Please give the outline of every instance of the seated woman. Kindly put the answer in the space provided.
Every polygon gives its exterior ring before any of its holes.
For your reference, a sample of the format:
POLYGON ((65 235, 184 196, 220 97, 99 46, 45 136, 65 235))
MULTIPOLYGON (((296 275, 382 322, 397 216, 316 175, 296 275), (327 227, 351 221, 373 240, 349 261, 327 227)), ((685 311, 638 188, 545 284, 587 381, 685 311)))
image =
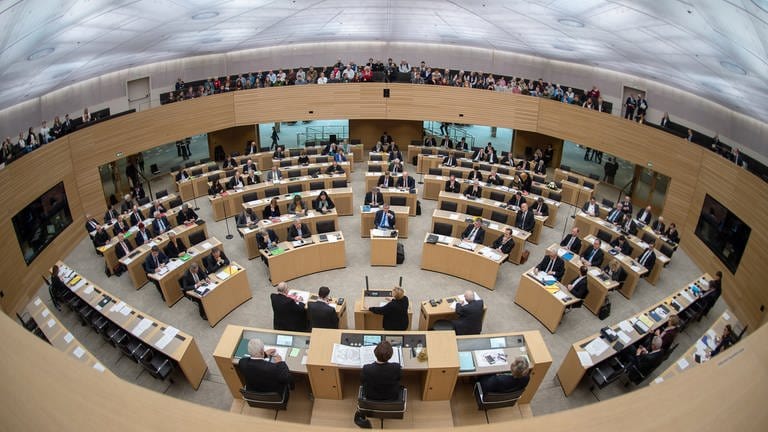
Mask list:
POLYGON ((334 203, 328 195, 326 191, 321 191, 317 199, 313 203, 315 210, 321 213, 326 213, 335 208, 334 203))
POLYGON ((711 356, 715 356, 716 355, 735 344, 738 340, 730 324, 729 324, 724 327, 722 335, 715 339, 716 346, 715 350, 712 351, 711 356))
POLYGON ((310 162, 309 158, 307 155, 306 150, 302 150, 298 158, 298 163, 301 165, 308 165, 310 162))
POLYGON ((478 380, 483 392, 508 393, 524 390, 529 382, 530 367, 528 362, 525 357, 519 356, 510 364, 510 374, 505 373, 481 376, 478 380))
POLYGON ((281 213, 278 204, 278 197, 273 197, 270 202, 269 205, 264 208, 263 213, 263 219, 270 219, 280 217, 281 213))
POLYGON ((384 330, 395 331, 400 331, 407 330, 409 326, 409 319, 408 314, 409 302, 408 297, 404 295, 404 290, 400 287, 395 286, 392 290, 392 298, 386 305, 379 307, 370 307, 369 311, 375 314, 383 315, 383 326, 384 330))
POLYGON ((306 213, 307 208, 305 202, 301 198, 300 194, 296 193, 293 198, 288 207, 289 214, 304 216, 306 213))
MULTIPOLYGON (((389 362, 393 354, 393 349, 390 343, 386 340, 379 343, 373 351, 377 361, 363 366, 361 374, 361 383, 366 398, 371 400, 388 401, 398 400, 400 391, 400 381, 402 374, 402 368, 400 364, 396 362, 392 363, 389 362)), ((362 428, 371 428, 370 421, 359 411, 355 413, 354 420, 357 425, 362 428)))

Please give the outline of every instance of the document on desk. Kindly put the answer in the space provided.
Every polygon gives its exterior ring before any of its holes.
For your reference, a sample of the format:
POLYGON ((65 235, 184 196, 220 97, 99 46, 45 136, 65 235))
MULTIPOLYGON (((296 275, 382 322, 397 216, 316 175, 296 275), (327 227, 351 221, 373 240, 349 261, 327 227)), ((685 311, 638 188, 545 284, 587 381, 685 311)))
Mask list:
POLYGON ((41 303, 42 302, 40 298, 38 297, 34 300, 34 304, 35 306, 39 306, 41 303))
POLYGON ((174 327, 170 326, 163 331, 163 335, 155 344, 159 349, 163 349, 172 341, 174 337, 178 334, 179 330, 174 327))
POLYGON ((67 334, 63 337, 64 341, 68 344, 71 343, 74 338, 73 334, 71 332, 67 332, 67 334))
POLYGON ((561 290, 558 289, 557 291, 552 294, 558 299, 564 302, 568 301, 569 296, 561 290))
POLYGON ((577 351, 577 354, 580 362, 583 367, 590 367, 594 364, 592 360, 591 356, 588 352, 582 351, 577 351))
POLYGON ((618 331, 617 334, 621 342, 626 346, 631 340, 631 338, 623 331, 618 331))
POLYGON ((599 276, 602 272, 599 268, 594 268, 590 270, 589 270, 588 274, 589 274, 595 277, 599 276))
POLYGON ((623 332, 628 333, 633 331, 633 328, 631 324, 626 320, 619 322, 619 326, 623 332))
POLYGON ((331 360, 332 363, 347 366, 361 366, 361 352, 359 347, 353 347, 340 344, 334 343, 331 360))
POLYGON ((48 308, 45 308, 42 312, 41 314, 43 318, 47 318, 49 316, 50 312, 48 308))
POLYGON ((206 250, 211 249, 213 246, 213 244, 207 241, 202 244, 202 248, 206 250))
POLYGON ((106 369, 103 365, 102 363, 96 362, 93 366, 94 369, 98 371, 103 373, 106 369))
POLYGON ((328 238, 327 239, 328 243, 332 243, 336 242, 340 240, 336 235, 330 235, 326 237, 328 238))
POLYGON ((131 333, 138 337, 139 337, 151 326, 152 322, 152 320, 145 318, 144 317, 131 331, 131 333))
POLYGON ((584 348, 591 356, 596 357, 600 356, 604 352, 610 347, 602 338, 598 337, 587 344, 584 348))
POLYGON ((73 355, 79 359, 80 358, 85 354, 85 351, 80 345, 73 350, 73 355))
POLYGON ((90 284, 89 283, 85 289, 84 289, 83 293, 86 294, 91 294, 94 290, 94 286, 90 284))
POLYGON ((53 319, 49 319, 47 322, 48 327, 51 328, 56 325, 56 321, 52 318, 53 319))
POLYGON ((478 367, 502 366, 508 364, 507 360, 507 356, 503 349, 491 349, 487 350, 478 350, 474 351, 475 360, 478 367))
POLYGON ((693 302, 694 300, 686 290, 682 290, 680 293, 684 298, 690 302, 693 302))
POLYGON ((459 215, 455 213, 453 213, 449 215, 449 219, 454 220, 459 220, 459 215))
POLYGON ((304 291, 292 289, 293 290, 289 290, 289 295, 295 297, 297 302, 301 302, 306 303, 310 297, 310 293, 308 291, 304 291))
POLYGON ((677 362, 677 366, 682 370, 686 369, 689 365, 688 361, 684 358, 680 358, 677 362))
POLYGON ((119 311, 127 304, 123 301, 120 301, 120 302, 114 305, 110 308, 110 312, 114 312, 119 311))
POLYGON ((288 348, 290 347, 283 346, 269 345, 265 345, 264 350, 267 351, 273 349, 275 350, 275 354, 279 355, 283 360, 286 360, 288 356, 288 348))

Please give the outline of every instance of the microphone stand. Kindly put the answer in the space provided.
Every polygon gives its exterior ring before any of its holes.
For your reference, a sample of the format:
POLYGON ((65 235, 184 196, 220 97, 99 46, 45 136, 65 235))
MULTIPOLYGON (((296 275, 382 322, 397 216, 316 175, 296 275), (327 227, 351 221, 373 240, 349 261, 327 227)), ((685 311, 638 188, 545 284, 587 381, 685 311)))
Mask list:
MULTIPOLYGON (((578 212, 579 208, 578 204, 581 200, 581 195, 583 190, 583 186, 578 187, 577 198, 577 203, 574 207, 573 214, 572 212, 571 218, 574 219, 573 225, 574 223, 575 225, 575 217, 578 212)), ((568 224, 567 219, 566 220, 565 224, 564 222, 563 232, 561 237, 561 241, 565 238, 568 224)), ((593 191, 594 193, 594 188, 593 191)))
POLYGON ((226 200, 224 200, 225 197, 221 197, 223 198, 223 202, 222 203, 224 211, 225 220, 225 224, 227 231, 227 235, 224 237, 228 240, 229 240, 233 239, 233 235, 231 233, 228 225, 227 204, 226 200))

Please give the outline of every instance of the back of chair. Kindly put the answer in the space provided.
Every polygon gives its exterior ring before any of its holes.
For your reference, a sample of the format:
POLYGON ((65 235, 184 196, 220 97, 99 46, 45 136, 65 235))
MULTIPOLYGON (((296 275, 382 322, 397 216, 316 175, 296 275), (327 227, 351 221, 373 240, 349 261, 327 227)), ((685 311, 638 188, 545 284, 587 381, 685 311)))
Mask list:
POLYGON ((301 176, 301 170, 297 169, 292 169, 287 171, 287 177, 292 178, 296 178, 301 176))
POLYGON ((180 171, 181 167, 180 165, 175 165, 170 168, 171 173, 172 172, 180 171))
POLYGON ((450 173, 451 176, 452 174, 455 178, 460 179, 464 177, 463 172, 464 171, 455 170, 451 170, 450 173))
POLYGON ((289 151, 289 155, 292 157, 299 156, 301 152, 301 149, 297 148, 291 148, 289 151))
POLYGON ((382 161, 382 155, 380 154, 370 154, 369 156, 369 160, 372 161, 382 161))
POLYGON ((207 177, 207 181, 212 183, 218 181, 220 178, 220 174, 218 173, 214 173, 216 174, 212 174, 207 177))
POLYGON ((491 220, 497 222, 504 224, 507 224, 508 218, 508 214, 501 212, 493 211, 491 215, 491 220))
POLYGON ((662 244, 660 247, 660 252, 664 255, 671 258, 675 250, 673 248, 666 244, 662 244))
POLYGON ((311 191, 316 190, 321 190, 325 188, 325 186, 324 182, 320 181, 316 181, 318 182, 310 182, 310 189, 311 191))
POLYGON ((533 181, 535 181, 539 183, 546 183, 546 177, 542 175, 534 174, 533 177, 533 181))
POLYGON ((499 167, 497 170, 499 174, 505 175, 509 175, 510 171, 508 168, 504 167, 499 167))
POLYGON ((589 189, 593 189, 595 188, 595 184, 591 182, 584 181, 583 184, 583 186, 589 188, 589 189))
POLYGON ((193 246, 204 241, 205 240, 205 236, 204 232, 200 231, 193 233, 189 235, 188 239, 191 247, 192 246, 193 246))
POLYGON ((613 208, 614 206, 614 202, 605 198, 603 198, 601 202, 602 202, 602 205, 609 208, 613 208))
POLYGON ((168 195, 167 189, 165 189, 158 191, 155 195, 156 199, 159 199, 168 195))
POLYGON ((438 222, 434 223, 433 231, 435 234, 447 236, 452 236, 452 232, 453 226, 450 224, 438 222))
POLYGON ((466 208, 466 213, 472 216, 476 216, 481 217, 483 212, 483 208, 470 205, 469 204, 466 208))
POLYGON ((472 168, 473 166, 473 162, 471 161, 461 161, 460 164, 461 167, 466 168, 472 168))
POLYGON ((377 164, 375 165, 369 165, 368 168, 368 172, 382 172, 382 166, 377 164))
POLYGON ((192 161, 188 162, 187 162, 183 165, 187 168, 189 168, 198 164, 196 163, 198 162, 192 161))
POLYGON ((315 147, 314 146, 314 142, 311 143, 311 146, 309 142, 307 143, 307 147, 306 149, 307 155, 317 155, 319 151, 319 149, 315 147))
POLYGON ((406 411, 407 399, 407 390, 404 386, 400 388, 400 392, 397 399, 389 401, 371 400, 366 397, 364 387, 360 385, 358 396, 358 409, 363 415, 376 418, 385 419, 402 419, 406 411))
POLYGON ((280 410, 284 410, 286 409, 290 393, 286 385, 282 392, 257 392, 249 391, 243 388, 239 389, 243 399, 252 407, 280 410))
POLYGON ((525 389, 518 390, 513 392, 504 393, 490 392, 484 392, 480 383, 476 381, 474 389, 474 394, 479 408, 484 410, 498 408, 514 406, 522 395, 525 389))
POLYGON ((137 200, 137 204, 140 206, 142 206, 149 203, 150 202, 150 198, 145 196, 145 197, 140 198, 137 200))
POLYGON ((324 163, 328 162, 328 157, 326 156, 318 156, 316 159, 316 163, 324 163))
POLYGON ((575 177, 569 175, 568 177, 567 175, 567 181, 573 183, 578 183, 578 179, 575 177))
POLYGON ((550 192, 548 197, 552 200, 554 201, 561 202, 562 196, 561 198, 561 193, 557 192, 550 192))
POLYGON ((249 192, 243 194, 242 198, 245 203, 258 200, 258 196, 256 192, 249 192))
POLYGON ((507 200, 505 200, 505 196, 502 192, 491 191, 489 197, 491 200, 503 202, 507 200))
POLYGON ((443 210, 447 211, 456 212, 457 210, 457 204, 456 202, 446 201, 442 201, 440 204, 440 209, 443 210))
POLYGON ((571 169, 571 167, 567 165, 560 165, 560 169, 566 171, 570 171, 571 169))
POLYGON ((279 166, 280 167, 287 167, 292 165, 292 161, 290 160, 281 160, 279 166))
POLYGON ((407 201, 405 197, 401 196, 391 196, 390 199, 390 205, 397 206, 405 206, 407 201))
POLYGON ((431 175, 435 175, 439 176, 442 175, 442 169, 438 168, 430 168, 429 170, 429 174, 431 175))
POLYGON ((605 242, 610 242, 612 238, 611 234, 609 232, 602 230, 598 230, 597 235, 597 237, 601 240, 605 242))
POLYGON ((647 243, 649 243, 653 241, 655 241, 655 235, 652 233, 648 232, 644 232, 642 236, 642 240, 647 243))
POLYGON ((333 220, 326 220, 324 221, 317 221, 316 226, 317 234, 320 234, 332 232, 336 231, 335 221, 333 220))
POLYGON ((279 188, 275 187, 271 188, 267 188, 265 191, 265 197, 269 198, 270 197, 274 197, 279 195, 281 193, 280 192, 279 188))
POLYGON ((297 193, 302 192, 302 184, 298 183, 300 184, 289 184, 287 187, 287 192, 290 193, 297 193))
POLYGON ((179 197, 173 199, 168 202, 168 208, 171 209, 182 205, 183 203, 182 199, 179 197))
POLYGON ((334 179, 332 182, 332 188, 343 188, 347 187, 347 183, 346 179, 334 179))
POLYGON ((532 193, 536 195, 542 195, 543 191, 543 190, 541 187, 537 186, 532 186, 531 189, 531 193, 532 193))

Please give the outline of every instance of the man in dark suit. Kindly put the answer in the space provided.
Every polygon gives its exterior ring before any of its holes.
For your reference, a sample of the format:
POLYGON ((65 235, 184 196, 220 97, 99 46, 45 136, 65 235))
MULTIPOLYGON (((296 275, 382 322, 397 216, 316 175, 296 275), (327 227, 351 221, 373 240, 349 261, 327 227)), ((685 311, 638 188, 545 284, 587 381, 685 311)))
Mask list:
POLYGON ((104 223, 108 223, 113 220, 117 220, 120 213, 117 207, 117 205, 114 205, 116 206, 110 208, 105 212, 104 217, 104 223))
POLYGON ((187 248, 182 239, 177 237, 173 231, 168 231, 168 243, 163 250, 167 257, 179 257, 185 254, 187 248))
POLYGON ((199 313, 201 318, 207 320, 206 313, 203 306, 202 301, 199 295, 191 294, 190 291, 193 291, 210 282, 208 275, 203 268, 200 267, 196 262, 192 262, 189 269, 184 274, 182 278, 182 289, 186 298, 187 298, 198 304, 199 313))
POLYGON ((296 219, 289 229, 288 234, 289 239, 294 240, 300 240, 304 238, 308 238, 311 237, 311 233, 307 225, 303 223, 301 223, 300 219, 296 219))
POLYGON ((395 213, 391 211, 388 203, 384 203, 381 209, 376 212, 374 219, 374 227, 382 229, 395 229, 395 213))
POLYGON ((251 140, 252 141, 247 142, 245 147, 245 151, 244 154, 247 155, 258 153, 260 150, 258 146, 255 141, 251 140))
POLYGON ((455 175, 451 174, 448 181, 446 181, 444 190, 447 192, 456 193, 460 193, 460 189, 461 185, 458 181, 456 181, 455 175))
POLYGON ((655 265, 656 259, 656 255, 654 249, 654 242, 652 241, 648 243, 648 246, 642 254, 638 257, 637 262, 641 265, 645 267, 648 271, 647 275, 652 271, 655 265))
POLYGON ((462 234, 462 240, 479 244, 482 244, 484 240, 485 231, 482 225, 482 218, 477 217, 472 224, 468 225, 462 234))
POLYGON ((289 290, 288 285, 284 282, 280 282, 277 287, 277 292, 270 295, 273 312, 273 329, 278 330, 304 332, 307 328, 307 314, 304 303, 296 301, 293 297, 289 296, 289 290))
POLYGON ((554 249, 547 249, 544 257, 541 262, 537 265, 536 269, 549 275, 554 276, 559 282, 562 278, 565 271, 565 265, 563 260, 559 257, 554 249))
POLYGON ((498 174, 496 168, 493 168, 490 173, 486 179, 486 183, 489 185, 500 186, 498 185, 503 185, 503 180, 498 174))
POLYGON ((146 228, 143 222, 138 223, 138 229, 135 233, 135 238, 134 242, 135 242, 137 247, 143 245, 141 244, 148 243, 151 239, 151 235, 146 228))
POLYGON ((582 210, 586 213, 591 216, 598 217, 600 216, 600 211, 599 206, 596 202, 596 199, 593 197, 583 205, 582 210))
POLYGON ((618 249, 622 254, 626 255, 630 255, 631 250, 631 246, 627 240, 625 236, 621 235, 609 244, 614 248, 618 249))
POLYGON ((650 224, 652 217, 652 213, 651 211, 652 209, 650 205, 649 205, 643 209, 640 210, 637 214, 637 220, 646 225, 650 224))
MULTIPOLYGON (((100 225, 98 221, 89 214, 87 214, 86 217, 85 227, 87 231, 89 234, 93 234, 97 229, 100 225)), ((109 222, 109 220, 105 220, 105 224, 109 222)))
POLYGON ((130 220, 131 226, 135 226, 136 225, 144 220, 144 216, 140 209, 139 209, 137 205, 134 205, 131 211, 130 216, 130 220))
POLYGON ((274 392, 282 394, 287 387, 291 386, 293 379, 290 370, 279 354, 276 353, 275 349, 264 351, 264 344, 262 340, 256 338, 248 340, 248 355, 241 358, 238 362, 237 367, 243 378, 246 390, 255 392, 266 393, 270 393, 274 392))
POLYGON ((125 238, 123 233, 117 234, 118 240, 117 244, 114 246, 116 254, 118 260, 124 257, 129 254, 133 249, 130 243, 125 238))
POLYGON ((544 201, 543 197, 538 197, 534 203, 531 209, 535 216, 548 216, 548 205, 544 201))
POLYGON ((177 216, 177 223, 178 225, 194 223, 198 218, 198 216, 193 209, 189 207, 188 203, 184 203, 180 211, 177 216))
POLYGON ((425 147, 435 147, 437 146, 437 142, 435 137, 432 135, 425 139, 424 144, 425 147))
POLYGON ((245 176, 245 180, 248 186, 249 185, 253 185, 257 184, 261 182, 259 175, 257 175, 255 170, 250 170, 252 171, 247 171, 247 175, 245 176))
POLYGON ((451 167, 455 167, 457 164, 457 162, 454 151, 453 153, 452 151, 449 155, 444 157, 442 162, 443 166, 451 167))
POLYGON ((406 188, 410 190, 415 189, 415 179, 409 175, 407 171, 404 171, 402 176, 398 178, 397 183, 397 187, 402 188, 406 188))
POLYGON ((227 184, 227 189, 242 189, 245 185, 243 181, 240 169, 238 168, 228 181, 227 184))
POLYGON ((587 296, 589 291, 588 286, 587 276, 588 268, 587 266, 581 266, 579 270, 579 276, 573 280, 571 284, 567 285, 567 289, 570 291, 571 295, 575 297, 583 300, 587 296))
POLYGON ((582 264, 585 266, 601 266, 604 256, 603 252, 601 248, 601 240, 595 239, 592 245, 587 248, 581 256, 582 260, 582 264))
POLYGON ((662 351, 663 342, 662 338, 658 336, 653 336, 651 343, 651 350, 649 351, 643 346, 638 347, 634 355, 629 359, 637 368, 639 372, 646 376, 658 367, 661 363, 663 359, 663 349, 662 351))
POLYGON ((625 214, 620 227, 621 230, 628 233, 635 236, 638 232, 638 228, 636 222, 632 218, 630 214, 625 214))
POLYGON ((162 234, 171 229, 170 223, 165 215, 162 215, 158 210, 154 214, 154 219, 152 223, 152 227, 153 231, 156 236, 162 234))
POLYGON ((160 250, 158 246, 153 246, 150 253, 145 260, 145 268, 148 273, 154 273, 160 268, 165 266, 169 261, 168 257, 163 253, 160 250))
POLYGON ((665 232, 666 228, 663 217, 659 216, 657 220, 651 225, 651 229, 656 233, 658 234, 662 234, 665 232))
POLYGON ((486 156, 485 151, 483 148, 478 148, 473 152, 472 156, 472 160, 477 162, 484 161, 485 161, 486 156))
POLYGON ((623 219, 622 217, 624 214, 621 203, 618 203, 615 208, 610 211, 606 219, 609 222, 616 224, 620 224, 623 219))
POLYGON ((375 362, 363 366, 360 380, 366 398, 373 400, 390 401, 398 398, 400 391, 400 381, 402 373, 400 364, 396 362, 389 362, 393 354, 393 350, 389 341, 381 341, 374 350, 374 354, 376 358, 375 362))
POLYGON ((452 322, 456 335, 471 335, 480 334, 482 330, 484 309, 484 304, 482 299, 475 299, 475 293, 471 290, 467 290, 464 294, 465 303, 461 304, 457 303, 455 311, 458 317, 452 322))
POLYGON ((389 172, 393 174, 396 174, 404 171, 403 166, 400 160, 398 159, 392 159, 390 163, 387 168, 387 172, 389 172))
POLYGON ((249 207, 238 215, 236 218, 236 226, 239 228, 249 228, 255 226, 259 222, 259 218, 253 210, 254 209, 249 207))
POLYGON ((310 302, 307 304, 309 319, 309 330, 316 328, 326 328, 337 329, 339 324, 339 319, 335 307, 329 304, 331 301, 329 297, 330 289, 325 286, 321 286, 318 291, 319 300, 310 302))
POLYGON ((465 189, 464 194, 465 196, 469 196, 477 198, 480 198, 482 195, 482 188, 480 185, 479 180, 475 180, 465 189))
POLYGON ((481 172, 480 171, 478 166, 475 166, 473 170, 469 173, 468 178, 468 180, 474 180, 476 179, 481 182, 483 181, 483 176, 481 172))
POLYGON ((282 179, 282 174, 279 170, 277 166, 273 166, 269 172, 267 174, 267 181, 274 182, 278 180, 282 179))
POLYGON ((533 212, 529 211, 527 203, 522 203, 520 206, 520 210, 517 214, 515 222, 515 227, 523 230, 528 232, 532 232, 534 228, 535 224, 535 220, 533 212))
POLYGON ((504 229, 504 234, 500 236, 493 242, 492 247, 498 251, 504 254, 509 254, 514 247, 515 243, 514 242, 512 229, 508 227, 504 229))
POLYGON ((130 212, 134 205, 135 204, 131 195, 127 193, 124 197, 123 201, 121 201, 120 208, 122 213, 126 214, 130 212))
POLYGON ((581 241, 579 238, 579 228, 574 226, 569 234, 560 242, 560 246, 564 247, 574 253, 578 254, 581 248, 581 241))
POLYGON ((453 146, 453 141, 446 135, 441 141, 440 147, 453 149, 454 145, 453 146))
POLYGON ((276 234, 273 230, 269 229, 263 229, 257 237, 257 241, 259 249, 267 249, 271 246, 273 246, 277 244, 279 240, 276 234))
POLYGON ((368 205, 374 207, 378 206, 384 203, 384 198, 382 194, 376 186, 370 192, 366 193, 364 200, 364 205, 368 205))
POLYGON ((386 172, 380 176, 379 177, 377 181, 377 186, 381 188, 385 188, 394 187, 396 183, 395 179, 391 176, 390 172, 386 172))
POLYGON ((205 269, 209 274, 214 273, 218 271, 222 268, 229 265, 230 261, 221 249, 217 247, 215 247, 211 250, 211 254, 204 258, 203 262, 205 269))
POLYGON ((493 164, 499 163, 499 159, 495 149, 491 148, 490 150, 486 150, 486 162, 493 164))
POLYGON ((344 168, 336 161, 334 160, 326 169, 325 173, 329 175, 338 174, 344 174, 345 172, 344 168))
POLYGON ((484 393, 509 393, 523 391, 527 386, 529 382, 530 367, 526 357, 520 356, 511 361, 510 369, 510 373, 503 373, 491 375, 482 375, 478 380, 484 393))
POLYGON ((522 204, 526 202, 525 198, 523 198, 521 191, 517 191, 510 199, 507 203, 508 206, 520 207, 521 205, 522 204))

